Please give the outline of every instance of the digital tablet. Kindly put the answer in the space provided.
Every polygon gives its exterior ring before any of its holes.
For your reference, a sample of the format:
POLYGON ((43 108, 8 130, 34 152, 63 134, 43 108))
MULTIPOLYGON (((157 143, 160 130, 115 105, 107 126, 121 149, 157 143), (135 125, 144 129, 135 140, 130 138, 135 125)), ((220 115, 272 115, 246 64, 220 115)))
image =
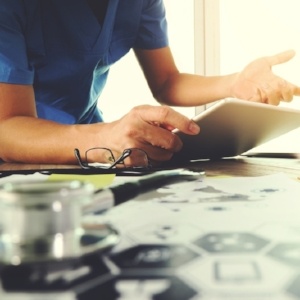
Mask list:
POLYGON ((182 160, 213 159, 238 156, 259 145, 286 133, 296 128, 300 127, 300 110, 285 107, 253 102, 232 98, 218 101, 210 107, 193 118, 195 122, 199 125, 201 130, 199 134, 191 136, 178 131, 174 131, 181 139, 183 143, 183 147, 181 151, 174 156, 173 160, 182 160))

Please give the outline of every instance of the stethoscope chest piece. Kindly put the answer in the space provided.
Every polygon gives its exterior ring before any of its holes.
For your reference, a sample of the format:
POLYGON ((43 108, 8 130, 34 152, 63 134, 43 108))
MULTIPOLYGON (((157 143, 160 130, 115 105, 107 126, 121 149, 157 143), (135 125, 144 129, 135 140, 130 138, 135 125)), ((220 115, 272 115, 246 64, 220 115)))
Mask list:
POLYGON ((116 245, 119 241, 119 233, 109 224, 100 224, 88 229, 82 227, 82 206, 91 201, 94 191, 93 185, 85 182, 74 180, 76 181, 24 181, 0 184, 0 264, 11 265, 16 266, 22 264, 69 260, 94 253, 105 251, 116 245))

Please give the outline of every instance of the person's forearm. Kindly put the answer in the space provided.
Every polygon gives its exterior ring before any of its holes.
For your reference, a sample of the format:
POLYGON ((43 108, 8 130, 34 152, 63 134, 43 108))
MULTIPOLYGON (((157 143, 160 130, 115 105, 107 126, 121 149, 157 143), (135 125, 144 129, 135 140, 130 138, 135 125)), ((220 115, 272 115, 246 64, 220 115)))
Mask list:
MULTIPOLYGON (((142 105, 133 108, 121 118, 113 122, 82 125, 63 125, 49 121, 27 116, 28 117, 17 116, 5 119, 0 122, 0 158, 8 162, 63 164, 77 163, 74 154, 74 149, 78 147, 83 157, 86 150, 96 147, 102 147, 110 149, 117 159, 123 153, 124 149, 133 148, 138 148, 146 152, 152 163, 159 163, 170 159, 174 153, 180 151, 182 144, 178 136, 170 131, 175 128, 187 134, 199 134, 199 127, 190 119, 167 106, 158 106, 142 105)), ((94 156, 90 162, 94 161, 101 162, 108 162, 104 158, 94 156)))
POLYGON ((197 75, 179 73, 170 77, 159 92, 155 96, 157 100, 161 103, 173 106, 197 106, 218 100, 224 98, 233 96, 231 90, 236 74, 224 76, 205 77, 197 75))
POLYGON ((55 163, 59 164, 76 163, 74 152, 74 148, 78 148, 83 152, 89 148, 99 146, 95 144, 99 136, 98 131, 98 125, 101 126, 101 124, 93 125, 64 125, 49 121, 30 117, 25 117, 17 116, 0 122, 0 158, 7 162, 40 163, 55 163))

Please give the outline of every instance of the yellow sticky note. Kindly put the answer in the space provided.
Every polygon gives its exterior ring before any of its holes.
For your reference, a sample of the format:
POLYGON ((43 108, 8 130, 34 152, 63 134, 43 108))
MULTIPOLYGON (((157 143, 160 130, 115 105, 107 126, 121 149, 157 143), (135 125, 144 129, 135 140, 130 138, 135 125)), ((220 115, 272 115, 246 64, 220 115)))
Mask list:
POLYGON ((101 189, 106 187, 110 185, 113 181, 115 177, 115 174, 97 174, 89 175, 69 174, 51 174, 48 178, 48 180, 55 181, 72 180, 76 180, 88 182, 92 183, 95 187, 97 189, 101 189))

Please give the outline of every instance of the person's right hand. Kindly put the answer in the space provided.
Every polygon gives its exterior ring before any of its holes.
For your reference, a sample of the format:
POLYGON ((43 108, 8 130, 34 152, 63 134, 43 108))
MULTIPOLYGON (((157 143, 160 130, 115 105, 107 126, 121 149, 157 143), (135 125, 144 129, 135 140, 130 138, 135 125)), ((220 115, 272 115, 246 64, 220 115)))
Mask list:
POLYGON ((151 162, 157 163, 170 160, 175 152, 179 152, 182 147, 182 143, 178 136, 172 132, 176 128, 185 133, 194 135, 199 133, 200 129, 198 125, 188 118, 167 106, 158 106, 142 105, 134 108, 122 118, 111 123, 105 123, 101 135, 102 144, 97 146, 105 147, 109 148, 115 152, 117 156, 122 153, 124 149, 131 148, 136 148, 143 149, 147 154, 151 162))

